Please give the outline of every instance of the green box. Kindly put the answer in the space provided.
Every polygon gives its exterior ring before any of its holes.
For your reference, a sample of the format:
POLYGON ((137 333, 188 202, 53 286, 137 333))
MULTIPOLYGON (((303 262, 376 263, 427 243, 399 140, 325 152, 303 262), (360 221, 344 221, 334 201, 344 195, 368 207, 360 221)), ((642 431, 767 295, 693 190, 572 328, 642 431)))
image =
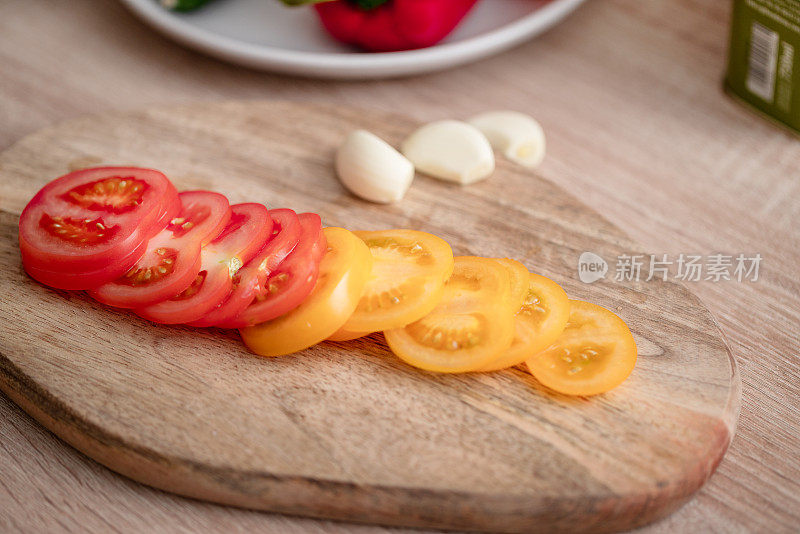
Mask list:
POLYGON ((800 0, 734 0, 728 68, 725 83, 726 91, 768 117, 790 128, 800 135, 800 0))

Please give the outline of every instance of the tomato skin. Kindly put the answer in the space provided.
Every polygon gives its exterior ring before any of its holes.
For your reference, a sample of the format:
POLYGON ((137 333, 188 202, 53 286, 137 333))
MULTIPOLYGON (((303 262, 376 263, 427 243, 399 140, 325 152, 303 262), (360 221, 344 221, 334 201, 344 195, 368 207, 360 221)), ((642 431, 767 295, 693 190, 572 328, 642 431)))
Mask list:
POLYGON ((243 340, 250 350, 262 356, 280 356, 301 351, 328 338, 342 326, 358 304, 372 265, 372 255, 363 241, 350 232, 341 228, 329 227, 324 230, 328 251, 323 257, 319 267, 320 275, 311 294, 295 309, 273 320, 240 330, 243 340))
POLYGON ((250 305, 256 296, 260 281, 265 281, 268 277, 292 251, 298 243, 300 236, 300 222, 296 213, 288 209, 274 209, 269 211, 273 224, 272 235, 262 248, 237 274, 233 281, 231 292, 218 306, 199 319, 188 323, 193 326, 204 327, 217 326, 230 323, 250 305))
POLYGON ((240 267, 251 259, 271 235, 273 223, 268 211, 262 204, 246 203, 231 206, 232 216, 225 229, 212 241, 201 249, 201 269, 191 286, 179 294, 147 307, 137 309, 135 313, 149 320, 164 324, 173 324, 186 323, 197 320, 218 306, 231 292, 233 278, 240 267))
POLYGON ((570 304, 570 316, 566 328, 551 346, 525 361, 528 369, 541 384, 557 392, 568 395, 591 396, 606 392, 618 386, 627 379, 633 370, 637 359, 637 347, 632 334, 623 320, 607 309, 587 302, 572 300, 570 304))
POLYGON ((205 191, 190 191, 180 193, 182 208, 180 215, 172 220, 167 228, 149 241, 144 256, 123 276, 92 290, 90 294, 101 303, 123 308, 142 308, 173 297, 188 288, 196 278, 201 268, 201 247, 209 242, 225 228, 232 215, 228 201, 222 194, 205 191))
POLYGON ((67 290, 90 290, 100 286, 125 274, 143 255, 147 245, 147 241, 141 241, 127 256, 112 264, 107 264, 98 269, 76 273, 64 273, 56 271, 38 269, 29 265, 25 265, 26 272, 34 279, 47 286, 67 290))
POLYGON ((104 266, 118 264, 142 243, 160 230, 159 226, 177 205, 177 194, 174 187, 163 174, 155 170, 126 167, 98 167, 71 172, 48 183, 36 194, 23 211, 19 224, 19 243, 24 266, 40 272, 56 272, 68 275, 102 270, 104 266))
POLYGON ((357 332, 351 331, 346 329, 346 324, 327 339, 327 340, 330 341, 342 342, 355 340, 372 334, 372 332, 357 332))
POLYGON ((298 307, 311 292, 319 274, 320 255, 326 250, 325 239, 319 215, 308 213, 302 213, 298 217, 300 223, 301 233, 297 246, 264 280, 260 280, 255 292, 255 298, 237 317, 225 322, 220 322, 217 326, 224 328, 243 328, 274 319, 298 307))

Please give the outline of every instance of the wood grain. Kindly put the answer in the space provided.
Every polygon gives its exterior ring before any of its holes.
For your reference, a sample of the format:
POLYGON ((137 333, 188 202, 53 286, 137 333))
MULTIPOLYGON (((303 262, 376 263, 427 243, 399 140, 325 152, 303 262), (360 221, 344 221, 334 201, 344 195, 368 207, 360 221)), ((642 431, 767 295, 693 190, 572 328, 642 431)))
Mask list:
MULTIPOLYGON (((5 148, 27 134, 62 120, 110 109, 136 109, 156 104, 229 99, 285 98, 402 111, 423 120, 467 116, 488 109, 512 108, 531 113, 543 123, 548 136, 548 155, 538 174, 594 207, 650 251, 671 253, 761 252, 765 257, 758 283, 693 283, 691 288, 714 313, 738 361, 742 379, 742 409, 735 439, 715 475, 688 505, 644 531, 650 533, 693 532, 793 532, 800 519, 800 377, 800 287, 797 281, 800 250, 796 220, 800 220, 800 143, 727 99, 720 90, 726 55, 730 3, 717 0, 593 0, 548 34, 495 58, 437 75, 366 83, 338 83, 280 77, 230 66, 181 48, 133 19, 118 3, 101 0, 75 0, 71 2, 19 2, 5 7, 0 27, 0 148, 5 148)), ((0 394, 0 530, 27 532, 269 532, 294 533, 387 532, 379 528, 293 518, 207 504, 156 491, 108 471, 52 436, 0 394)))
POLYGON ((639 251, 619 230, 553 185, 502 160, 492 179, 464 189, 420 176, 404 201, 388 207, 366 203, 347 194, 333 175, 332 153, 349 130, 366 128, 397 144, 417 124, 400 116, 340 107, 283 103, 230 102, 87 117, 49 128, 22 140, 0 156, 2 231, 0 294, 7 305, 0 313, 0 387, 18 404, 64 440, 115 471, 158 488, 215 502, 301 515, 406 526, 514 532, 620 530, 644 524, 675 509, 710 477, 731 441, 739 409, 739 376, 712 316, 682 285, 658 281, 621 284, 608 279, 588 286, 575 281, 577 258, 586 249, 610 258, 639 251), (203 188, 225 192, 232 202, 253 200, 322 214, 325 224, 361 229, 406 227, 434 232, 450 242, 456 253, 518 258, 530 268, 562 283, 572 297, 592 300, 613 309, 629 323, 641 350, 636 371, 621 389, 594 399, 574 399, 545 392, 528 374, 516 370, 482 375, 446 376, 420 372, 393 358, 378 334, 357 342, 318 345, 293 357, 266 360, 247 353, 234 332, 158 326, 95 303, 81 293, 53 291, 28 279, 21 268, 15 241, 17 213, 49 178, 88 161, 112 165, 136 164, 165 170, 179 189, 203 188))

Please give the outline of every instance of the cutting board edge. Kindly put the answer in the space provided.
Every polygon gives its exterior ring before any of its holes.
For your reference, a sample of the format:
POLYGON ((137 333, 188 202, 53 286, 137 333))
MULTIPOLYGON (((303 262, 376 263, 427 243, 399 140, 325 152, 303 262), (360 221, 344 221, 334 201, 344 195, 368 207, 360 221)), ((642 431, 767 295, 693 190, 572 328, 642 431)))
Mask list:
POLYGON ((574 500, 537 498, 541 504, 538 509, 531 509, 528 495, 488 496, 484 494, 429 489, 355 484, 351 482, 228 470, 221 468, 206 469, 201 465, 178 458, 166 457, 145 447, 132 445, 76 414, 61 402, 49 395, 0 353, 0 389, 17 405, 56 436, 86 456, 113 471, 145 485, 185 497, 230 506, 298 516, 385 526, 513 533, 540 532, 616 532, 640 527, 667 516, 687 502, 708 480, 724 457, 733 437, 727 424, 721 420, 716 455, 686 470, 685 476, 647 492, 612 499, 581 496, 574 500), (577 528, 573 516, 586 513, 588 507, 592 509, 592 516, 602 518, 602 523, 583 522, 577 528), (346 500, 338 498, 340 491, 346 491, 352 506, 341 506, 346 500), (225 480, 238 480, 241 485, 225 485, 225 480), (297 506, 298 502, 312 503, 309 507, 297 506))
POLYGON ((720 326, 717 318, 708 308, 702 298, 697 295, 682 283, 678 284, 684 286, 698 301, 700 305, 706 312, 713 321, 716 331, 722 342, 726 350, 728 356, 731 369, 730 383, 731 387, 724 413, 724 421, 728 428, 730 436, 730 442, 732 442, 737 430, 741 409, 742 400, 741 396, 742 386, 741 376, 738 364, 729 343, 726 335, 720 326))

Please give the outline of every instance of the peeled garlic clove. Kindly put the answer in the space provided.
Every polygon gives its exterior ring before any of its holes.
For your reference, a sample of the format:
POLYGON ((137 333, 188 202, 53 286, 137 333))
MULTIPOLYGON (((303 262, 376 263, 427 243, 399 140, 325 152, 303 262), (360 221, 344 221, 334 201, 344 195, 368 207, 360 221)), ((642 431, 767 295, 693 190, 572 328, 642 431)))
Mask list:
POLYGON ((418 171, 437 178, 467 184, 486 178, 493 172, 495 164, 493 151, 489 142, 479 130, 464 122, 452 120, 442 120, 423 126, 410 135, 401 145, 401 151, 414 165, 418 171))
POLYGON ((354 194, 369 201, 380 203, 389 203, 401 200, 407 191, 414 177, 414 167, 410 161, 382 139, 365 130, 356 130, 349 134, 337 152, 335 160, 335 166, 337 174, 342 183, 354 194))
POLYGON ((495 111, 482 114, 467 121, 481 131, 487 138, 493 147, 501 152, 509 159, 528 168, 535 168, 541 163, 545 155, 545 136, 541 125, 533 118, 525 114, 513 111, 495 111))

